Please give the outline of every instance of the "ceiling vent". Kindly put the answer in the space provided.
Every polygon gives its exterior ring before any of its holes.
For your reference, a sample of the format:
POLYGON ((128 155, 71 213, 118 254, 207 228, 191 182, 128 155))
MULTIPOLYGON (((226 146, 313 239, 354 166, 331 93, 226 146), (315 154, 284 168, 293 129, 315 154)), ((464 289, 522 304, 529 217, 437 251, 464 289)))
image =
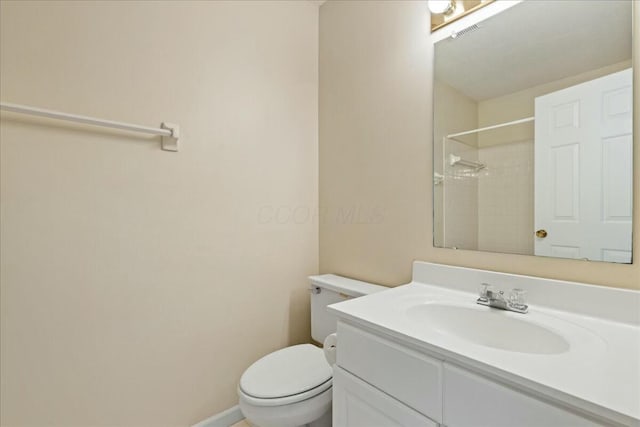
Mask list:
POLYGON ((475 24, 461 30, 457 31, 456 30, 452 31, 451 37, 452 39, 456 39, 466 35, 479 29, 481 28, 476 24, 475 24))

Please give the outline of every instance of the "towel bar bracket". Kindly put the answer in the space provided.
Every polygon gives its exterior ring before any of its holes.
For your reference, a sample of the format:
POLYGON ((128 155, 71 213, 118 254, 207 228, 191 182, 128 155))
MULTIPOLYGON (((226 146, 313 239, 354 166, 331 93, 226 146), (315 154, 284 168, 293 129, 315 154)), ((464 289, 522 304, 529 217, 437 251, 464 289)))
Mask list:
POLYGON ((165 151, 177 152, 179 147, 180 128, 179 125, 170 123, 163 122, 161 125, 161 128, 171 131, 171 135, 161 137, 161 149, 165 151))

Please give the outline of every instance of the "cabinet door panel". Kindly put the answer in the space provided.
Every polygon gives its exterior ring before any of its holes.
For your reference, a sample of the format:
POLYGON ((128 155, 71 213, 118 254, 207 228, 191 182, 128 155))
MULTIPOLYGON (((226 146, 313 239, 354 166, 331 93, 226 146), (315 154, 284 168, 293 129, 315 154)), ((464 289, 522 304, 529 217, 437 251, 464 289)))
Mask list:
POLYGON ((368 384, 334 365, 333 394, 333 427, 438 427, 436 423, 368 384))
POLYGON ((591 427, 603 425, 572 412, 550 404, 460 368, 444 362, 444 423, 449 427, 546 427, 550 426, 575 427, 591 427))
POLYGON ((338 340, 337 365, 426 416, 440 423, 442 419, 442 362, 396 343, 339 321, 338 326, 338 340))

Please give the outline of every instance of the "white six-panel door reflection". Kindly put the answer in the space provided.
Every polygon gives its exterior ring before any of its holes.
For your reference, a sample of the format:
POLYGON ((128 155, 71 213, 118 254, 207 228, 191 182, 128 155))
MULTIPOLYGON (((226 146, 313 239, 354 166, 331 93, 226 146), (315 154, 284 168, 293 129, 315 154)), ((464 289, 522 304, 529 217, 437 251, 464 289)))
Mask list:
POLYGON ((632 227, 632 133, 633 121, 632 70, 628 69, 536 98, 535 105, 535 231, 546 230, 546 237, 535 237, 535 255, 631 263, 632 227))

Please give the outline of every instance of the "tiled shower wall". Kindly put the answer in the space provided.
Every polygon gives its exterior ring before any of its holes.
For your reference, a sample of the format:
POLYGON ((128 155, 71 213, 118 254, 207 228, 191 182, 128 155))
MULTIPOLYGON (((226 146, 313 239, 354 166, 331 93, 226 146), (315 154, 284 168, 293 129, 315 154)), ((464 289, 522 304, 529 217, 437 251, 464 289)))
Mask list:
POLYGON ((478 149, 479 161, 486 164, 487 168, 479 172, 477 181, 478 197, 478 250, 524 254, 533 254, 534 210, 534 140, 528 140, 478 149))
POLYGON ((449 248, 478 249, 478 181, 477 174, 473 170, 463 166, 450 166, 447 159, 451 153, 470 161, 478 161, 478 149, 474 147, 449 139, 445 144, 444 171, 445 178, 443 184, 444 198, 444 246, 449 248))

